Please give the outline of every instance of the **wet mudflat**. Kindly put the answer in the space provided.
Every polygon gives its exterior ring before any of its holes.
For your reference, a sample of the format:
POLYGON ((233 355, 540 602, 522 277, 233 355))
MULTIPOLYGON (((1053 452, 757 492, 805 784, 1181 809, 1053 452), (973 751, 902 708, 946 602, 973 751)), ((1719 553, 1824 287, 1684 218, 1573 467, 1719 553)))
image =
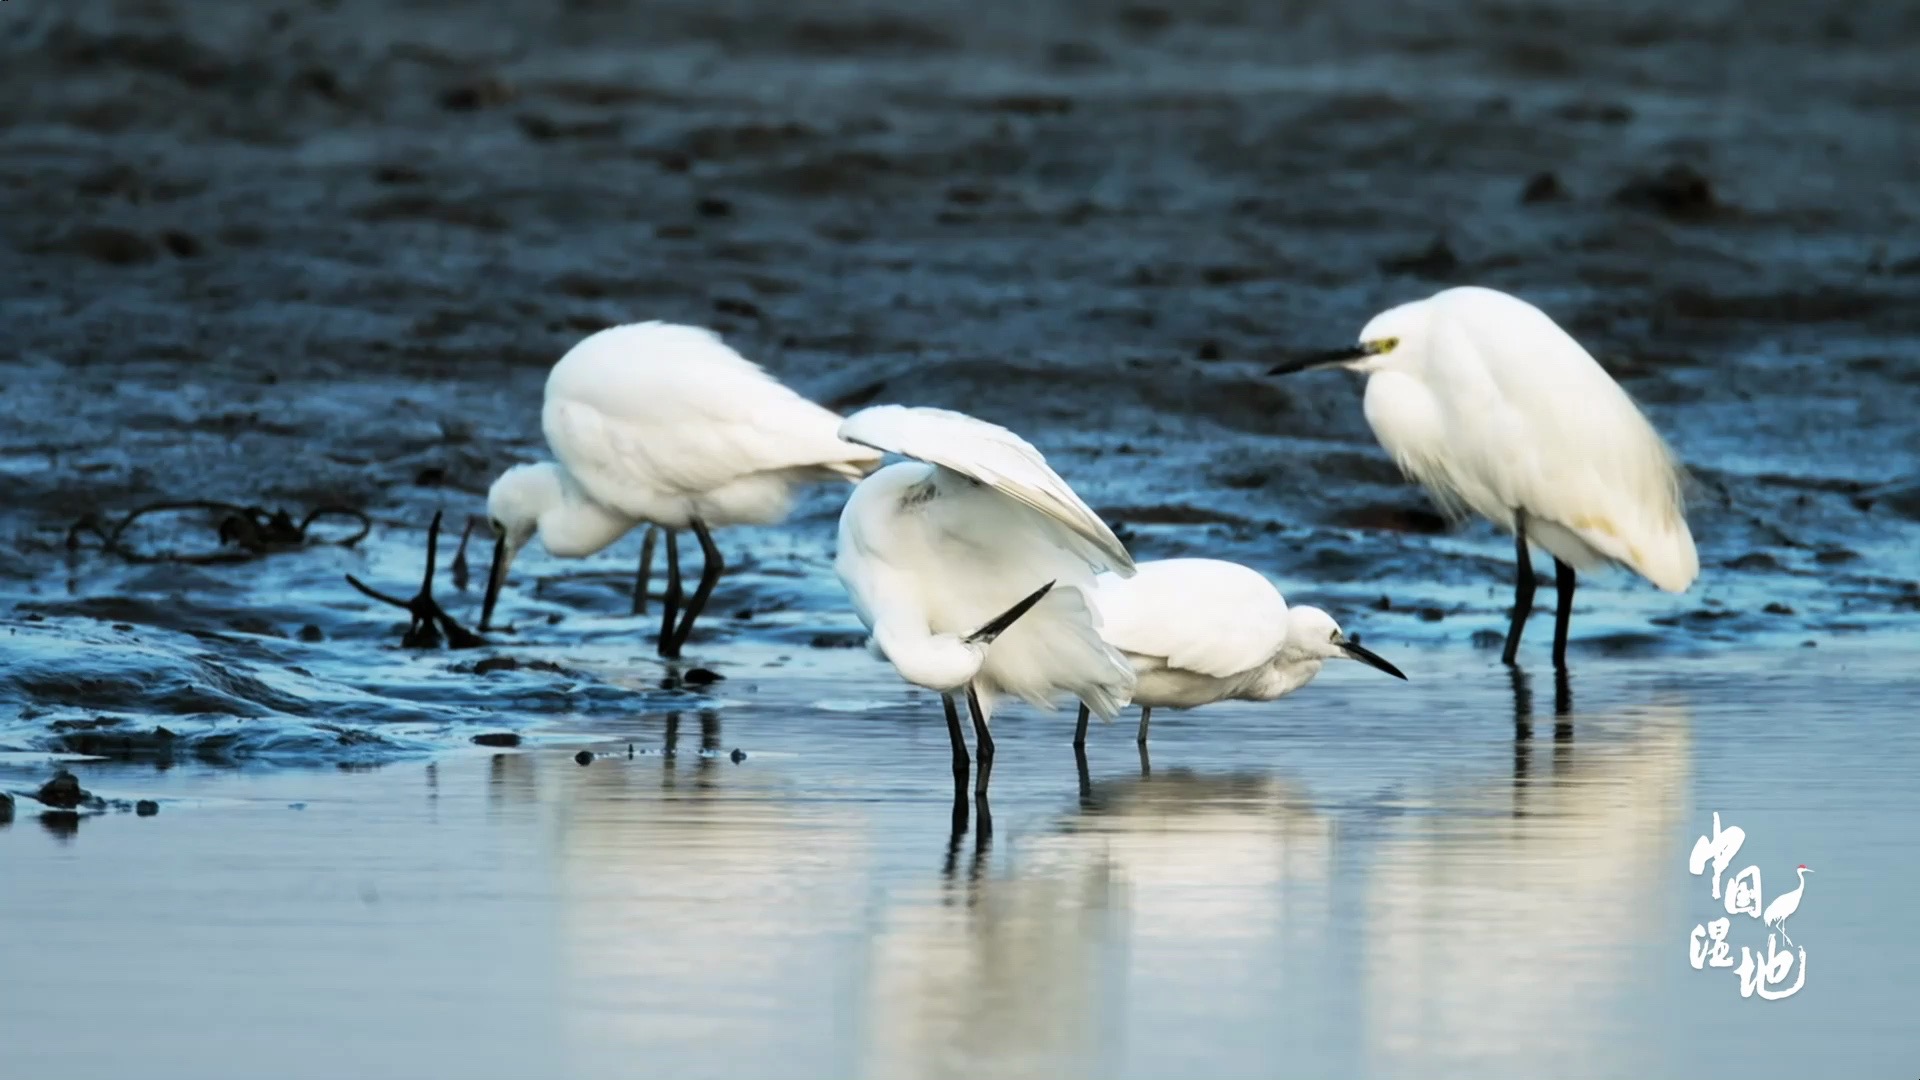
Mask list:
MULTIPOLYGON (((568 3, 420 6, 79 1, 0 8, 0 17, 0 701, 0 787, 16 797, 0 843, 0 1047, 72 1075, 418 1074, 460 1060, 476 1075, 613 1074, 652 1054, 684 1074, 1058 1074, 1270 1073, 1786 1075, 1842 1060, 1863 1076, 1909 1068, 1920 1046, 1897 1020, 1920 942, 1902 915, 1915 867, 1910 711, 1920 594, 1920 190, 1910 184, 1920 19, 1897 7, 1832 14, 1790 4, 1301 5, 568 3), (443 511, 454 536, 500 468, 540 454, 536 401, 547 366, 585 332, 641 317, 703 322, 817 400, 957 406, 1027 433, 1144 558, 1209 552, 1246 561, 1328 609, 1414 678, 1404 685, 1341 669, 1289 702, 1160 718, 1146 778, 1124 724, 1099 733, 1083 793, 1061 716, 1006 714, 989 845, 951 833, 939 709, 865 655, 828 563, 842 489, 810 493, 786 527, 720 535, 731 568, 682 665, 663 666, 626 604, 638 536, 583 564, 524 555, 485 648, 401 651, 406 617, 347 588, 346 573, 403 597, 418 583, 427 519, 443 511), (1684 598, 1604 577, 1578 595, 1572 714, 1556 721, 1551 673, 1534 670, 1517 741, 1515 686, 1493 661, 1510 591, 1507 544, 1481 526, 1447 530, 1372 443, 1345 378, 1265 379, 1272 350, 1347 341, 1376 308, 1465 280, 1515 290, 1559 316, 1641 400, 1691 468, 1704 576, 1684 598), (1815 868, 1793 931, 1814 966, 1791 1001, 1741 1000, 1732 974, 1687 966, 1686 931, 1717 911, 1684 860, 1715 809, 1743 827, 1772 897, 1815 868), (305 514, 344 505, 372 520, 322 519, 302 544, 273 544, 207 510, 142 518, 116 554, 66 544, 74 522, 190 498, 305 514), (42 816, 56 754, 106 809, 42 816)), ((471 625, 480 595, 444 565, 435 595, 471 625)))

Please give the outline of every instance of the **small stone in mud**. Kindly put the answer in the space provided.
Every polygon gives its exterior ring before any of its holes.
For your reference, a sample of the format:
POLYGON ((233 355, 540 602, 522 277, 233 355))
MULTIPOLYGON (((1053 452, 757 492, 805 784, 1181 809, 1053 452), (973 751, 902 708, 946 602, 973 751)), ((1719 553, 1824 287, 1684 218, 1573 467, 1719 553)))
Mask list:
POLYGON ((1392 257, 1381 261, 1380 268, 1384 273, 1429 277, 1442 277, 1458 269, 1461 261, 1443 237, 1435 237, 1429 245, 1423 250, 1392 257))
POLYGON ((372 175, 376 183, 391 185, 422 183, 426 176, 418 169, 412 166, 403 164, 388 164, 377 167, 372 175))
POLYGON ((1470 638, 1470 642, 1475 648, 1484 649, 1501 648, 1504 644, 1504 635, 1497 631, 1489 629, 1483 629, 1474 631, 1470 638))
POLYGON ((306 624, 300 628, 297 634, 298 639, 304 642, 319 642, 325 640, 323 631, 315 624, 306 624))
POLYGON ((1763 609, 1765 613, 1774 615, 1789 616, 1796 614, 1794 609, 1787 605, 1776 601, 1768 603, 1763 609))
POLYGON ((692 686, 705 686, 724 680, 724 676, 709 669, 696 667, 687 671, 683 678, 684 684, 692 686))
POLYGON ((1216 340, 1209 339, 1202 342, 1196 351, 1196 359, 1207 362, 1218 361, 1223 357, 1223 351, 1220 345, 1216 340))
POLYGON ((488 77, 466 84, 450 88, 442 93, 439 100, 441 107, 450 111, 470 111, 505 103, 513 99, 516 93, 511 86, 500 80, 488 77))
POLYGON ((1693 219, 1711 216, 1719 207, 1710 179, 1686 164, 1674 163, 1656 174, 1633 178, 1616 191, 1614 198, 1618 204, 1661 214, 1675 219, 1693 219))
POLYGON ((62 809, 73 809, 92 798, 91 794, 83 789, 74 775, 69 771, 61 770, 38 791, 37 797, 42 804, 62 809))
POLYGON ((1425 607, 1418 610, 1419 617, 1422 621, 1435 622, 1443 620, 1445 616, 1445 612, 1441 609, 1437 607, 1425 607))
POLYGON ((1824 565, 1837 565, 1857 561, 1860 557, 1856 552, 1843 548, 1831 548, 1815 553, 1814 562, 1824 565))
POLYGON ((195 258, 203 252, 203 246, 199 240, 190 234, 180 230, 166 230, 161 235, 161 242, 174 256, 181 258, 195 258))
POLYGON ((1523 189, 1520 198, 1521 204, 1533 204, 1552 201, 1560 201, 1568 198, 1568 192, 1555 173, 1549 171, 1538 173, 1530 178, 1523 189))
POLYGON ((748 756, 742 749, 736 748, 730 753, 730 758, 733 763, 737 764, 743 762, 748 756))
POLYGON ((817 634, 810 638, 808 643, 811 648, 822 649, 858 648, 866 642, 866 634, 844 633, 825 633, 817 634))
POLYGON ((415 485, 425 487, 438 487, 445 483, 447 474, 445 468, 440 466, 428 466, 418 471, 414 479, 415 485))
POLYGON ((578 765, 583 766, 589 765, 594 761, 595 756, 591 751, 585 750, 581 750, 573 757, 578 765))
POLYGON ((508 732, 480 733, 471 737, 470 741, 477 745, 492 747, 518 747, 522 741, 520 734, 508 732))
POLYGON ((709 196, 700 198, 696 204, 696 210, 701 216, 711 218, 719 218, 731 216, 733 209, 731 202, 722 198, 709 196))
POLYGON ((511 671, 518 670, 520 666, 519 662, 516 658, 509 656, 497 656, 483 659, 474 665, 474 673, 483 675, 498 671, 511 671))
POLYGON ((86 226, 75 230, 66 237, 64 247, 112 265, 132 265, 151 261, 159 255, 156 245, 146 236, 129 229, 107 226, 86 226))
POLYGON ((732 614, 735 620, 744 621, 749 621, 753 619, 755 613, 750 609, 741 609, 732 614))
POLYGON ((147 799, 136 801, 134 808, 137 816, 143 817, 149 817, 157 815, 159 807, 156 801, 147 799))
POLYGON ((1372 605, 1375 610, 1382 611, 1391 611, 1393 608, 1391 599, 1387 595, 1382 595, 1372 605))
POLYGON ((1768 554, 1756 552, 1750 552, 1729 561, 1726 565, 1730 569, 1754 571, 1769 571, 1781 569, 1778 561, 1768 554))
POLYGON ((135 629, 131 624, 123 623, 112 624, 112 629, 121 632, 131 632, 135 629))

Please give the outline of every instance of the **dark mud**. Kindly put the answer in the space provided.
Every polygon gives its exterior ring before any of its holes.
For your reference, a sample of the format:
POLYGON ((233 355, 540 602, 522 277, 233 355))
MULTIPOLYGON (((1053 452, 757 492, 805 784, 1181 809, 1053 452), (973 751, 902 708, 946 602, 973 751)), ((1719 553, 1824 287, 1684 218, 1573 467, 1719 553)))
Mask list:
MULTIPOLYGON (((347 571, 388 592, 411 589, 430 515, 463 522, 498 469, 541 454, 536 404, 547 366, 585 332, 642 317, 707 323, 808 394, 842 408, 890 400, 959 407, 1026 432, 1148 558, 1209 551, 1248 560, 1376 638, 1475 648, 1506 606, 1508 548, 1482 526, 1449 531, 1375 448, 1344 377, 1264 378, 1275 350, 1349 339, 1373 310, 1457 282, 1519 291, 1559 317, 1642 399, 1692 468, 1703 582, 1681 599, 1614 576, 1581 593, 1575 648, 1588 655, 1772 647, 1910 625, 1919 606, 1920 190, 1912 184, 1920 16, 1896 5, 1828 14, 1799 4, 1257 5, 621 2, 439 5, 77 0, 0 8, 0 545, 0 744, 92 754, 360 758, 446 745, 505 724, 604 722, 719 691, 797 704, 751 671, 808 656, 864 683, 849 696, 899 693, 860 653, 831 652, 853 628, 827 564, 841 490, 813 493, 785 528, 724 536, 732 566, 693 651, 731 682, 695 688, 650 658, 643 620, 622 619, 636 539, 584 567, 523 558, 494 650, 563 670, 397 651, 400 619, 343 586, 347 571), (165 498, 366 510, 375 531, 353 549, 312 546, 219 566, 137 565, 63 544, 69 525, 165 498)), ((220 550, 217 521, 143 524, 158 550, 220 550)), ((461 619, 478 601, 443 581, 441 599, 461 619)))

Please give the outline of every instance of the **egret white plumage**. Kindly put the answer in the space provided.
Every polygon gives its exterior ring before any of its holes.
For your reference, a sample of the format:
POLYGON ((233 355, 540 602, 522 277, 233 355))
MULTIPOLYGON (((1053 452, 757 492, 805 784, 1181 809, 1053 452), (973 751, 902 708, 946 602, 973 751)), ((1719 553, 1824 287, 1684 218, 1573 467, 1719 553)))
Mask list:
POLYGON ((1538 544, 1554 556, 1558 597, 1553 658, 1563 668, 1576 572, 1623 564, 1667 592, 1684 592, 1698 576, 1699 558, 1685 517, 1681 473, 1669 449, 1628 395, 1578 343, 1537 307, 1510 295, 1480 287, 1459 287, 1378 314, 1361 329, 1358 346, 1289 359, 1271 369, 1274 375, 1336 365, 1368 376, 1363 408, 1369 425, 1404 473, 1422 484, 1445 510, 1456 517, 1471 509, 1515 536, 1518 565, 1514 608, 1502 660, 1513 664, 1535 589, 1528 543, 1538 544))
POLYGON ((838 430, 849 441, 917 460, 885 466, 858 484, 840 519, 836 570, 871 638, 869 643, 909 682, 942 693, 952 749, 956 791, 964 788, 969 763, 954 696, 966 693, 981 764, 976 791, 984 795, 995 749, 988 724, 997 699, 1010 694, 1050 710, 1056 697, 1070 693, 1107 719, 1124 707, 1136 681, 1132 666, 1102 639, 1087 596, 1099 571, 1131 575, 1134 562, 1116 536, 1027 442, 1005 428, 946 410, 881 405, 855 413, 838 430))
MULTIPOLYGON (((836 478, 856 482, 879 463, 881 454, 838 438, 839 415, 796 394, 735 351, 709 329, 648 321, 599 331, 578 343, 554 365, 546 384, 541 426, 555 461, 513 467, 496 480, 488 494, 488 518, 496 540, 480 626, 487 627, 507 572, 517 552, 536 534, 551 555, 570 558, 595 554, 643 522, 666 531, 667 589, 657 651, 677 658, 725 566, 709 528, 738 524, 768 524, 784 519, 796 484, 836 478), (683 598, 676 532, 691 528, 703 551, 702 575, 677 624, 683 598)), ((650 546, 643 550, 640 585, 643 594, 650 546)))
MULTIPOLYGON (((1347 638, 1330 614, 1314 606, 1289 606, 1279 590, 1260 572, 1239 564, 1215 559, 1187 558, 1141 562, 1132 577, 1105 574, 1096 579, 1093 603, 1101 618, 1101 637, 1127 657, 1137 676, 1131 702, 1142 707, 1136 742, 1145 745, 1153 707, 1184 709, 1226 700, 1270 701, 1293 692, 1310 682, 1329 659, 1357 660, 1403 680, 1407 678, 1396 666, 1347 638)), ((1076 730, 1075 747, 1084 747, 1089 713, 1083 705, 1076 730)))

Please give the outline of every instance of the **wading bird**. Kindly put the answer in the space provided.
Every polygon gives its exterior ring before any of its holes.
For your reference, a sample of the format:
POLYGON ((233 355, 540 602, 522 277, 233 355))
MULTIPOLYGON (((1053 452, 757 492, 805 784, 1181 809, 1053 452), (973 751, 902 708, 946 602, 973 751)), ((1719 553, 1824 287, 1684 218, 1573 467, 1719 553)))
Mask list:
POLYGON ((1548 316, 1524 300, 1487 288, 1460 287, 1380 313, 1364 326, 1357 346, 1286 360, 1271 369, 1275 375, 1337 365, 1368 376, 1363 408, 1371 429, 1405 474, 1422 484, 1451 516, 1476 512, 1516 537, 1515 602, 1502 660, 1512 665, 1536 589, 1528 543, 1538 544, 1554 556, 1558 599, 1552 659, 1563 668, 1576 572, 1614 564, 1627 566, 1663 590, 1683 593, 1698 576, 1698 555, 1684 515, 1682 476, 1667 446, 1628 396, 1587 352, 1548 316))
POLYGON ((914 459, 882 468, 857 485, 840 518, 836 570, 871 638, 869 643, 909 682, 943 694, 957 793, 965 788, 969 761, 954 696, 964 693, 972 715, 980 767, 975 792, 985 795, 995 749, 988 723, 998 697, 1012 695, 1049 710, 1060 694, 1072 694, 1106 719, 1124 707, 1135 682, 1133 668, 1100 635, 1087 595, 1100 571, 1130 576, 1134 564, 1121 542, 1027 442, 1004 428, 946 410, 881 405, 853 414, 839 428, 845 440, 914 459))
MULTIPOLYGON (((740 524, 771 524, 786 517, 795 485, 834 478, 856 482, 879 463, 880 453, 838 439, 839 415, 797 395, 704 328, 651 322, 602 329, 577 344, 553 367, 546 384, 541 426, 555 461, 513 467, 496 480, 488 494, 488 517, 496 540, 480 625, 486 629, 514 556, 536 534, 551 555, 575 559, 601 551, 639 524, 657 525, 666 533, 667 586, 657 652, 677 658, 725 566, 709 528, 740 524), (700 579, 677 624, 683 600, 676 531, 690 528, 704 555, 700 579)), ((638 589, 643 596, 651 543, 644 547, 638 589)))
MULTIPOLYGON (((1403 680, 1407 677, 1393 664, 1346 638, 1331 615, 1313 606, 1289 607, 1279 590, 1262 574, 1243 565, 1219 560, 1190 558, 1141 562, 1134 576, 1101 575, 1093 594, 1102 637, 1125 655, 1138 675, 1131 702, 1142 707, 1136 742, 1146 744, 1152 708, 1184 709, 1226 700, 1271 701, 1307 685, 1329 659, 1357 660, 1403 680)), ((1082 705, 1075 734, 1075 748, 1084 747, 1089 713, 1082 705)))
POLYGON ((1795 889, 1780 895, 1767 906, 1763 914, 1763 922, 1767 925, 1777 928, 1790 947, 1794 944, 1785 927, 1786 919, 1796 912, 1800 904, 1806 883, 1805 874, 1813 872, 1804 863, 1797 867, 1799 886, 1795 889))

